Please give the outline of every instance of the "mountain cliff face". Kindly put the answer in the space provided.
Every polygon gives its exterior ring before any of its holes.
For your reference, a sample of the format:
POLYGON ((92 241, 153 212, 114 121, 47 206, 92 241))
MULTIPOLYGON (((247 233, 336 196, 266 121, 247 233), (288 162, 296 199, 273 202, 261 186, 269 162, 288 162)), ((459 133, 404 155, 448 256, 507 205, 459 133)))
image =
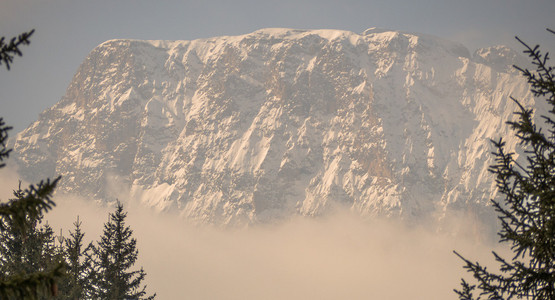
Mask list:
MULTIPOLYGON (((103 201, 114 201, 116 189, 129 190, 134 197, 159 210, 176 210, 193 221, 224 224, 247 224, 283 218, 297 214, 312 216, 321 214, 335 206, 345 206, 364 215, 400 216, 404 218, 442 218, 450 210, 480 210, 494 194, 493 180, 487 169, 491 162, 489 138, 504 136, 509 132, 504 122, 511 118, 516 107, 509 99, 510 95, 523 100, 526 105, 535 105, 526 82, 508 67, 522 59, 513 51, 501 46, 478 50, 472 57, 464 46, 430 36, 375 29, 370 29, 361 34, 332 30, 263 29, 247 35, 188 41, 158 41, 110 40, 96 47, 80 66, 65 95, 57 104, 43 112, 35 123, 18 135, 14 143, 15 157, 23 177, 34 181, 48 176, 63 175, 60 190, 103 201)), ((509 146, 514 147, 516 141, 508 139, 509 146)))

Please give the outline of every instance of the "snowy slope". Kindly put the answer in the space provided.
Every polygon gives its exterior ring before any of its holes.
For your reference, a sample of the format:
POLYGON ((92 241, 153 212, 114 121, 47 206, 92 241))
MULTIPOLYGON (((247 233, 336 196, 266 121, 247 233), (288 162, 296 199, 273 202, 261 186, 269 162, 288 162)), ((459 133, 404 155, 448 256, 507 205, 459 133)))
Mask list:
MULTIPOLYGON (((178 210, 191 220, 210 223, 237 224, 263 222, 298 214, 312 216, 321 214, 337 205, 346 206, 365 215, 400 216, 404 218, 442 218, 448 210, 480 211, 492 196, 494 189, 486 167, 491 163, 489 138, 507 135, 505 123, 516 109, 508 95, 522 99, 526 105, 534 105, 525 81, 508 67, 522 59, 510 49, 500 46, 477 50, 473 57, 464 46, 434 37, 372 28, 361 34, 335 30, 263 29, 250 34, 189 41, 158 41, 110 40, 96 47, 81 65, 62 99, 41 114, 38 120, 18 136, 14 144, 16 160, 25 179, 36 180, 58 174, 63 176, 61 190, 105 201, 114 201, 118 190, 129 190, 145 204, 159 210, 178 210)), ((508 140, 512 148, 516 141, 508 140)))

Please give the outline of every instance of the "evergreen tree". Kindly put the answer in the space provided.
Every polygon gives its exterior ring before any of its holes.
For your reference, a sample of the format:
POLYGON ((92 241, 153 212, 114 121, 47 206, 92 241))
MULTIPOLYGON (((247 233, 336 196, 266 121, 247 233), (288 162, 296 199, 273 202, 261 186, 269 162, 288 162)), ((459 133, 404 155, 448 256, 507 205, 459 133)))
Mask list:
MULTIPOLYGON (((21 191, 17 198, 5 203, 0 203, 0 233, 4 234, 9 231, 18 233, 24 239, 36 223, 30 221, 38 221, 43 214, 52 208, 56 204, 50 199, 55 187, 60 178, 53 180, 42 181, 37 185, 31 185, 28 189, 21 191)), ((35 271, 14 273, 8 272, 0 274, 0 299, 35 299, 45 296, 57 294, 57 280, 63 276, 64 264, 58 264, 50 269, 35 271)), ((0 37, 0 65, 4 64, 9 71, 14 56, 22 56, 19 46, 30 44, 29 37, 34 33, 34 29, 11 39, 8 43, 4 37, 0 37)), ((8 157, 11 150, 6 146, 9 128, 0 117, 0 168, 5 167, 4 160, 8 157)), ((7 264, 7 259, 2 256, 2 262, 7 264)))
POLYGON ((495 163, 489 168, 496 176, 497 188, 504 198, 502 203, 492 200, 493 205, 499 216, 501 227, 499 234, 501 242, 509 243, 514 254, 509 260, 493 252, 495 259, 500 265, 500 273, 493 273, 477 262, 472 262, 458 254, 466 263, 465 268, 472 273, 477 282, 475 285, 462 280, 462 289, 456 291, 460 299, 507 299, 518 298, 545 300, 555 299, 555 118, 555 95, 554 68, 547 65, 549 58, 548 52, 544 55, 539 51, 539 46, 531 47, 517 38, 524 46, 535 67, 534 71, 514 66, 527 78, 534 96, 538 98, 545 98, 550 107, 548 114, 542 117, 547 128, 546 132, 534 121, 532 109, 523 107, 518 101, 512 98, 518 105, 517 120, 509 123, 525 152, 526 163, 515 160, 515 154, 507 151, 503 138, 493 142, 495 149, 495 163), (476 298, 474 293, 477 289, 479 293, 476 298))
MULTIPOLYGON (((27 274, 44 271, 53 265, 58 259, 56 248, 54 244, 54 233, 51 227, 47 224, 40 226, 43 216, 35 218, 27 217, 25 230, 21 230, 17 226, 13 226, 11 220, 7 220, 6 229, 0 233, 0 268, 3 277, 14 275, 22 273, 27 274)), ((23 192, 19 189, 13 193, 19 198, 23 197, 23 192)))
POLYGON ((133 232, 129 226, 126 226, 125 221, 127 214, 123 209, 123 205, 118 202, 115 212, 109 215, 109 220, 104 225, 103 235, 93 248, 94 256, 94 266, 95 274, 93 282, 94 288, 93 297, 101 299, 111 299, 115 300, 132 299, 154 299, 156 295, 146 296, 146 286, 141 286, 142 281, 145 279, 146 274, 142 268, 135 271, 130 271, 138 257, 138 249, 136 249, 136 239, 131 236, 133 232))
MULTIPOLYGON (((43 216, 41 215, 34 217, 27 214, 24 227, 16 226, 13 219, 5 219, 3 226, 6 228, 0 234, 0 281, 8 281, 12 278, 23 278, 32 276, 34 274, 47 274, 58 268, 61 264, 62 258, 56 250, 54 233, 51 227, 47 224, 39 226, 42 222, 43 216)), ((23 190, 19 189, 13 193, 17 197, 10 201, 18 201, 26 196, 23 190)), ((40 299, 49 293, 38 293, 33 296, 24 296, 30 298, 36 297, 40 299)), ((5 294, 6 298, 20 299, 21 294, 16 296, 16 294, 5 294)))
POLYGON ((77 219, 74 223, 74 230, 67 239, 60 239, 61 251, 67 265, 67 275, 60 283, 59 289, 60 293, 59 299, 77 299, 90 298, 92 291, 91 280, 92 272, 91 274, 92 262, 91 253, 92 244, 90 244, 86 247, 84 247, 83 242, 84 234, 81 229, 81 223, 78 216, 77 219))

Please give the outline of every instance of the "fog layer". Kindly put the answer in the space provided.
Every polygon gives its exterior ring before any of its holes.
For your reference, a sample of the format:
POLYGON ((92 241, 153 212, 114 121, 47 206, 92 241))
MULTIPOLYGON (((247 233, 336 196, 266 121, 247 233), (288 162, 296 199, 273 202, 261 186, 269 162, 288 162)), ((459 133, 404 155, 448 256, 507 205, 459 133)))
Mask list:
MULTIPOLYGON (((451 251, 456 250, 471 259, 493 266, 491 250, 499 247, 482 236, 487 230, 470 217, 450 217, 448 230, 438 233, 433 226, 410 226, 394 220, 365 220, 348 212, 340 212, 321 218, 296 218, 279 224, 254 226, 244 229, 225 229, 208 226, 193 226, 172 213, 159 214, 136 203, 123 200, 128 215, 127 224, 131 226, 138 241, 139 257, 136 267, 144 266, 149 292, 157 292, 159 299, 429 299, 456 299, 452 289, 458 287, 461 276, 469 277, 462 268, 462 263, 451 251)), ((65 236, 74 228, 72 224, 79 215, 87 240, 98 240, 112 207, 102 207, 89 200, 67 195, 55 195, 57 206, 45 216, 58 234, 61 228, 65 236)), ((10 195, 10 191, 17 187, 17 173, 6 168, 1 171, 0 198, 5 201, 10 195)))
MULTIPOLYGON (((173 214, 158 214, 135 203, 126 202, 128 221, 138 242, 140 260, 136 266, 143 266, 147 274, 148 291, 157 291, 159 299, 456 299, 452 289, 458 287, 461 276, 469 277, 462 268, 462 263, 451 251, 457 250, 469 258, 491 263, 491 246, 476 233, 480 226, 472 219, 451 220, 465 231, 437 233, 433 230, 420 227, 409 227, 393 220, 364 220, 347 212, 339 212, 331 216, 313 219, 298 218, 276 225, 260 225, 245 229, 227 229, 193 226, 173 214)), ((47 215, 50 224, 56 228, 63 227, 66 234, 76 216, 80 216, 88 239, 98 239, 111 208, 100 208, 89 201, 78 200, 74 197, 59 196, 57 207, 47 215)))

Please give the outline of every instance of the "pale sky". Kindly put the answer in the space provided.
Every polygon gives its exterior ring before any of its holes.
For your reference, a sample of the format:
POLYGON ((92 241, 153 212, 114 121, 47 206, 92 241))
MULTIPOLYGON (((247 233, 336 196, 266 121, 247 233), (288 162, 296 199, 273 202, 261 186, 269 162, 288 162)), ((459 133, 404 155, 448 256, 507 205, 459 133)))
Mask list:
POLYGON ((555 36, 545 32, 546 26, 555 30, 555 0, 430 0, 426 1, 410 0, 344 0, 340 1, 312 0, 233 0, 204 1, 88 0, 0 0, 0 36, 11 37, 32 28, 36 29, 31 45, 23 48, 24 57, 16 59, 10 72, 0 68, 0 116, 15 128, 11 135, 25 128, 38 118, 39 113, 59 101, 81 62, 94 47, 107 40, 116 38, 186 40, 216 36, 245 34, 261 28, 280 27, 307 29, 339 29, 362 33, 366 28, 374 27, 430 34, 462 43, 472 52, 477 48, 502 44, 518 50, 522 49, 513 38, 517 35, 531 44, 540 44, 544 50, 555 52, 555 36))

